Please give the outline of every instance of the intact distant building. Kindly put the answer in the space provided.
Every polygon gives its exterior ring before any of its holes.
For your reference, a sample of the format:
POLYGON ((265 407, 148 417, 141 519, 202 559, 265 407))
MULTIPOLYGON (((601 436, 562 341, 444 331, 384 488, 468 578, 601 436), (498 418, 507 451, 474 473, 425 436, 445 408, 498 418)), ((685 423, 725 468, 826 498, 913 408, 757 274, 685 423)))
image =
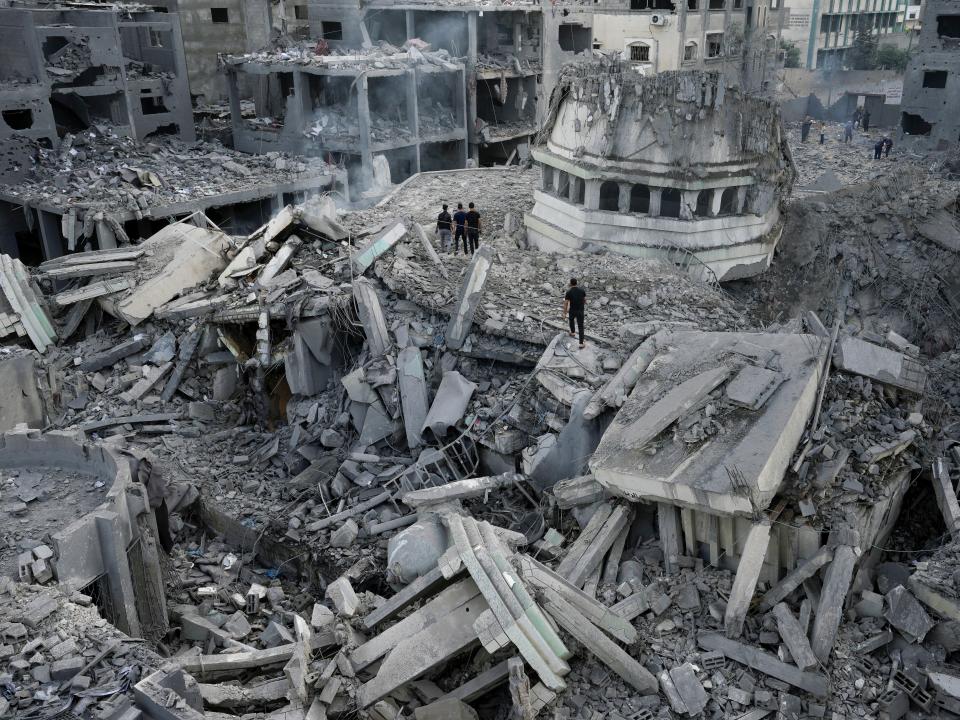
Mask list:
POLYGON ((908 0, 788 0, 789 20, 782 34, 784 40, 796 44, 800 51, 801 68, 839 70, 845 67, 846 56, 852 47, 858 30, 861 26, 866 27, 883 42, 883 37, 903 32, 908 0))

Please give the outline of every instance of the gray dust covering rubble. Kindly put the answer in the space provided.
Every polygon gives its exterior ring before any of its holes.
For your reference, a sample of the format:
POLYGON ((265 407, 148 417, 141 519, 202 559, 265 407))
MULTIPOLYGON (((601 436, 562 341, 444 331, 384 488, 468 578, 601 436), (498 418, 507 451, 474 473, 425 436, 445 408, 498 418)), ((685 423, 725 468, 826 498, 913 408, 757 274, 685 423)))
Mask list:
MULTIPOLYGON (((567 203, 571 218, 603 211, 605 225, 634 220, 632 179, 605 191, 616 209, 583 208, 570 177, 625 170, 596 153, 587 161, 537 145, 522 164, 414 173, 381 197, 350 201, 343 158, 239 153, 214 144, 118 138, 108 127, 64 134, 54 148, 34 147, 29 168, 0 188, 0 380, 0 719, 169 720, 442 720, 879 719, 960 717, 960 236, 957 183, 947 162, 894 153, 888 160, 801 142, 771 100, 735 95, 717 74, 693 70, 634 81, 659 107, 630 110, 670 135, 667 119, 703 101, 704 117, 683 119, 702 161, 712 142, 730 158, 759 137, 755 166, 697 188, 692 175, 660 169, 663 197, 685 192, 699 214, 655 217, 678 233, 690 222, 706 244, 723 245, 730 227, 754 223, 759 180, 779 233, 756 276, 720 284, 685 254, 632 257, 596 245, 550 252, 527 233, 534 206, 567 203), (479 250, 445 247, 437 222, 442 204, 475 203, 481 219, 479 250), (571 332, 563 301, 573 278, 586 293, 584 341, 571 332), (709 123, 736 126, 737 104, 758 109, 742 134, 707 141, 709 123)), ((446 66, 449 56, 412 40, 403 49, 368 40, 361 54, 299 41, 224 58, 227 66, 323 67, 367 80, 366 72, 446 66)), ((299 134, 354 134, 349 119, 328 108, 299 134)), ((479 54, 474 72, 535 71, 530 59, 479 54)), ((576 112, 618 105, 597 80, 578 95, 576 112)), ((258 91, 292 104, 302 89, 274 87, 266 74, 258 91)), ((198 107, 212 133, 225 108, 198 107)), ((58 57, 62 67, 84 51, 80 43, 58 57)), ((618 125, 621 150, 638 139, 618 125)))

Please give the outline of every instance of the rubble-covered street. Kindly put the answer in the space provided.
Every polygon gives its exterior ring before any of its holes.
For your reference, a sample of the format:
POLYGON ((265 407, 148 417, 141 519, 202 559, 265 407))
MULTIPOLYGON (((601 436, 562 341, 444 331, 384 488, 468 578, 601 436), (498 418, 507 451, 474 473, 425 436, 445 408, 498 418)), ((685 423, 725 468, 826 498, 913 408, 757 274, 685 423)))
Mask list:
MULTIPOLYGON (((501 20, 406 16, 406 41, 379 20, 349 28, 326 20, 292 38, 280 22, 267 45, 223 52, 218 61, 231 102, 202 99, 194 108, 202 141, 183 129, 143 137, 108 121, 67 128, 58 108, 54 136, 0 133, 0 720, 353 720, 666 720, 672 718, 887 720, 960 717, 960 163, 955 152, 899 146, 875 161, 876 127, 843 143, 844 125, 827 122, 825 143, 782 120, 778 104, 708 67, 639 75, 616 56, 578 57, 544 111, 487 123, 476 115, 478 71, 521 106, 550 64, 542 26, 483 5, 501 20), (524 139, 499 149, 507 162, 479 167, 473 149, 515 131, 524 139), (240 127, 305 144, 239 148, 240 127)), ((89 35, 38 52, 78 84, 102 58, 94 19, 112 28, 133 8, 65 2, 59 31, 89 35)), ((144 53, 120 52, 125 76, 186 84, 179 21, 146 11, 144 53)), ((0 8, 6 27, 45 34, 38 8, 0 8)), ((0 89, 25 85, 20 66, 0 89)))

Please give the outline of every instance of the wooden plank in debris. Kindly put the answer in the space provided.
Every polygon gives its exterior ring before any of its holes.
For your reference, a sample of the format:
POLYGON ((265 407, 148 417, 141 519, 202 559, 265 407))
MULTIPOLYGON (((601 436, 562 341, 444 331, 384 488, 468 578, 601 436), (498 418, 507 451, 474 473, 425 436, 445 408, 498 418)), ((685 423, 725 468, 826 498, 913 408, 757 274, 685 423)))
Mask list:
POLYGON ((120 277, 97 281, 76 289, 64 291, 55 295, 52 300, 58 305, 64 306, 73 304, 82 301, 96 298, 129 289, 134 286, 130 278, 120 277))
POLYGON ((123 273, 132 271, 137 268, 137 263, 133 261, 112 261, 108 262, 79 265, 68 265, 48 269, 42 272, 43 276, 49 279, 64 279, 123 273))
POLYGON ((829 682, 823 674, 803 671, 797 667, 781 662, 775 655, 727 638, 718 633, 699 633, 698 644, 705 650, 722 652, 725 657, 794 686, 821 698, 826 697, 829 692, 829 682))

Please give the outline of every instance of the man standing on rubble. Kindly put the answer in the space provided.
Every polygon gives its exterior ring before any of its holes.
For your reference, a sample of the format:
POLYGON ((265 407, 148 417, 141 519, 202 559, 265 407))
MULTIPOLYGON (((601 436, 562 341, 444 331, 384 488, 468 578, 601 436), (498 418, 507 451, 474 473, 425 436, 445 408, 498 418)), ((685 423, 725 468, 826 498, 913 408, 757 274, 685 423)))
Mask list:
POLYGON ((577 278, 571 278, 568 289, 565 295, 564 300, 563 315, 569 318, 570 337, 575 337, 575 324, 579 335, 579 346, 581 349, 585 347, 584 336, 584 323, 586 296, 586 292, 579 286, 577 278))
POLYGON ((893 140, 888 136, 883 137, 884 153, 884 158, 888 157, 891 149, 893 145, 893 140))
POLYGON ((437 219, 437 230, 441 243, 442 250, 449 253, 450 249, 452 236, 451 230, 452 218, 448 210, 448 205, 444 203, 442 206, 442 210, 437 219))
POLYGON ((470 246, 470 254, 475 253, 479 246, 479 236, 481 227, 480 214, 475 208, 474 202, 468 204, 469 209, 466 215, 467 233, 470 246))
POLYGON ((459 248, 460 240, 462 239, 465 254, 469 254, 468 243, 466 232, 466 224, 467 214, 463 209, 463 203, 458 203, 456 212, 453 217, 455 228, 455 233, 453 243, 453 250, 455 255, 459 248))
POLYGON ((844 142, 847 143, 852 141, 853 136, 854 124, 854 120, 849 120, 845 123, 844 130, 844 142))
POLYGON ((881 138, 875 143, 874 148, 874 159, 881 159, 881 155, 885 144, 885 138, 881 138))
POLYGON ((812 126, 813 122, 812 118, 808 114, 804 119, 801 124, 801 142, 806 142, 812 126))

